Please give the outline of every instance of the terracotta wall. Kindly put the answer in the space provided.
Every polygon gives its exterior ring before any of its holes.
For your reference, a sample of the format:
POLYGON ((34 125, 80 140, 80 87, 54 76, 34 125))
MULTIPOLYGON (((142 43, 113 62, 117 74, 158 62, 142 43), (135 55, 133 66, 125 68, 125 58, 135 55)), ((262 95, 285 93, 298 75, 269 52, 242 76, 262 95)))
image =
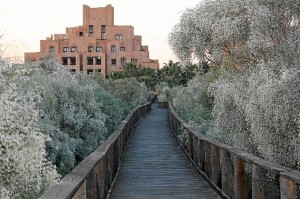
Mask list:
POLYGON ((126 62, 137 60, 137 65, 143 67, 151 67, 157 70, 159 66, 158 61, 149 59, 149 55, 148 46, 142 46, 142 36, 134 35, 134 27, 130 26, 118 26, 114 25, 114 8, 110 4, 105 7, 95 8, 91 8, 87 5, 83 5, 83 24, 82 26, 66 28, 66 34, 54 34, 44 40, 40 40, 40 52, 34 53, 25 53, 25 61, 37 61, 50 53, 54 55, 59 61, 71 69, 85 73, 89 70, 97 71, 101 70, 101 74, 106 75, 112 74, 110 72, 121 70, 122 66, 121 59, 127 60, 126 62), (70 64, 70 59, 76 58, 76 64, 70 64), (93 58, 93 65, 88 64, 88 58, 93 58), (101 56, 101 65, 95 63, 101 56), (71 52, 72 47, 76 47, 76 52, 71 52), (92 53, 88 51, 89 47, 93 47, 92 53), (63 59, 68 59, 68 64, 64 63, 63 59), (97 47, 101 48, 100 52, 95 51, 97 47), (54 48, 54 52, 50 52, 50 48, 54 48), (102 31, 104 27, 106 31, 102 31))

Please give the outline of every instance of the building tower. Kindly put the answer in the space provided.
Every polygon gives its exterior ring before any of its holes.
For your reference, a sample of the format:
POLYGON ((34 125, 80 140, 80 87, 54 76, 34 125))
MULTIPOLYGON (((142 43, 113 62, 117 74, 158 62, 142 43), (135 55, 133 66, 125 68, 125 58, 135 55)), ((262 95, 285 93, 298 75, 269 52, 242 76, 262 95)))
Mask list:
POLYGON ((158 60, 153 60, 149 59, 149 55, 148 46, 142 46, 142 36, 134 35, 134 27, 129 25, 123 26, 114 25, 114 8, 110 4, 105 7, 91 8, 87 5, 83 5, 83 25, 76 27, 66 28, 66 34, 54 34, 44 40, 40 40, 40 52, 29 52, 25 53, 25 62, 41 60, 44 56, 51 54, 56 57, 61 64, 66 66, 73 72, 82 72, 90 75, 94 72, 101 72, 101 74, 106 76, 111 74, 114 71, 119 71, 125 63, 132 62, 136 63, 140 67, 149 67, 158 70, 159 66, 158 60))

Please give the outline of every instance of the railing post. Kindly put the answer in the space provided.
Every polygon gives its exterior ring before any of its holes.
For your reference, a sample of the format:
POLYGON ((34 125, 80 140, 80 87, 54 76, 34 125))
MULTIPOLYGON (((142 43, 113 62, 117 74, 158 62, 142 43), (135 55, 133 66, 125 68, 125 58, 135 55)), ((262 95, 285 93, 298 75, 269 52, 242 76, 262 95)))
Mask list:
POLYGON ((256 164, 252 164, 252 198, 262 199, 267 198, 265 199, 272 198, 273 198, 271 189, 270 191, 269 189, 269 184, 267 180, 266 171, 257 165, 256 164))
POLYGON ((295 199, 296 197, 296 190, 295 183, 287 178, 281 175, 280 176, 280 187, 281 199, 295 199))
POLYGON ((187 142, 188 140, 187 147, 189 148, 187 148, 189 155, 192 161, 193 159, 194 161, 194 155, 193 140, 193 134, 187 129, 186 128, 187 132, 187 142))
POLYGON ((86 199, 87 197, 86 182, 85 180, 84 182, 79 188, 76 193, 72 196, 72 199, 86 199))
POLYGON ((205 173, 211 180, 211 146, 209 142, 205 141, 204 142, 205 158, 205 173))
POLYGON ((108 187, 108 191, 110 188, 111 184, 113 180, 113 153, 114 147, 112 146, 110 146, 107 153, 107 173, 108 187))
POLYGON ((235 156, 234 159, 234 199, 244 199, 245 197, 245 184, 244 180, 245 176, 245 164, 244 160, 237 156, 235 156))
POLYGON ((230 153, 223 149, 220 150, 221 160, 221 170, 222 178, 221 176, 222 182, 222 190, 225 194, 231 198, 233 198, 233 164, 231 163, 230 154, 230 153))
POLYGON ((197 154, 199 154, 198 163, 198 167, 201 171, 205 172, 205 154, 204 141, 202 139, 198 139, 198 149, 199 153, 197 154))
POLYGON ((193 144, 194 154, 193 152, 194 162, 197 167, 198 167, 199 158, 198 153, 199 155, 198 141, 198 137, 194 135, 193 136, 193 144))
POLYGON ((211 179, 214 184, 218 186, 220 186, 220 173, 220 155, 219 148, 212 144, 211 147, 211 179))

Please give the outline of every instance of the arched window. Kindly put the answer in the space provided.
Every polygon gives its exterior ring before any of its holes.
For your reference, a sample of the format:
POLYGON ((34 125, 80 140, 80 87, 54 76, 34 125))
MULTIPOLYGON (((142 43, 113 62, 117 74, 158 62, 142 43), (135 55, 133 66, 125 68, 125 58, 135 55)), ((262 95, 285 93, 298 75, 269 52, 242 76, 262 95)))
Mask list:
POLYGON ((76 52, 77 51, 77 47, 76 46, 72 46, 71 48, 71 52, 76 52))
POLYGON ((122 66, 126 64, 126 59, 125 58, 121 58, 121 64, 122 66))
POLYGON ((116 50, 116 47, 117 46, 113 45, 111 47, 111 51, 113 54, 116 50))
POLYGON ((102 47, 98 46, 96 46, 96 52, 101 52, 102 51, 102 47))
POLYGON ((137 59, 133 58, 131 60, 132 63, 137 63, 137 59))
POLYGON ((50 46, 49 49, 49 53, 54 53, 54 46, 50 46))
POLYGON ((94 47, 92 46, 88 46, 88 52, 93 52, 94 51, 94 47))
POLYGON ((116 40, 122 40, 123 38, 122 34, 116 34, 115 37, 116 40))

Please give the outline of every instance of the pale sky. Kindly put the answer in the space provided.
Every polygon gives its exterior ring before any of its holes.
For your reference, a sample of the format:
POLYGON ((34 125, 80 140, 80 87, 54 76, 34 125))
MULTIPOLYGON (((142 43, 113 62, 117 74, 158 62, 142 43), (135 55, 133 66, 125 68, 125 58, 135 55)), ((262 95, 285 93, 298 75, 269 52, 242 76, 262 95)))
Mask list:
POLYGON ((193 7, 202 0, 153 0, 149 1, 137 0, 54 0, 50 1, 40 0, 6 0, 1 2, 0 13, 0 32, 5 32, 5 41, 11 44, 9 52, 13 55, 19 55, 23 56, 25 52, 32 52, 39 51, 40 41, 53 34, 65 33, 65 28, 82 25, 82 6, 85 4, 91 7, 104 7, 108 4, 112 4, 114 8, 115 18, 115 25, 130 25, 134 26, 136 35, 142 35, 142 43, 149 46, 150 56, 151 59, 159 59, 160 67, 169 60, 176 60, 176 56, 172 52, 168 44, 168 36, 175 24, 177 24, 182 13, 185 9, 193 7))

